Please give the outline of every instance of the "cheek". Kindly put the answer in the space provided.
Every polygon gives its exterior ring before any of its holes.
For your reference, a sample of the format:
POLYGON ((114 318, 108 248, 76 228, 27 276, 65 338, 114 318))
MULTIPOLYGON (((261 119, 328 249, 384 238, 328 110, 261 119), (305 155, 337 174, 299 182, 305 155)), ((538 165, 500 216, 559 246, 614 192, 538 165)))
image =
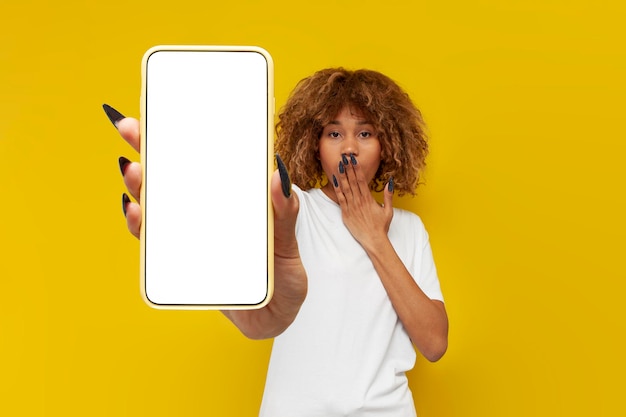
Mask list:
POLYGON ((363 164, 367 166, 368 176, 374 177, 380 166, 382 162, 381 147, 377 146, 367 153, 367 157, 364 153, 362 156, 363 160, 363 164))
POLYGON ((375 146, 374 144, 368 149, 361 154, 362 158, 367 159, 370 164, 379 165, 382 161, 382 150, 380 144, 376 142, 375 146))
POLYGON ((321 165, 323 170, 326 174, 327 176, 331 176, 334 172, 338 171, 338 164, 339 160, 335 161, 334 159, 324 158, 322 159, 321 160, 321 165))
POLYGON ((324 171, 328 172, 332 172, 334 167, 337 165, 341 158, 338 150, 334 149, 330 146, 326 145, 322 142, 320 144, 318 153, 320 161, 324 171))

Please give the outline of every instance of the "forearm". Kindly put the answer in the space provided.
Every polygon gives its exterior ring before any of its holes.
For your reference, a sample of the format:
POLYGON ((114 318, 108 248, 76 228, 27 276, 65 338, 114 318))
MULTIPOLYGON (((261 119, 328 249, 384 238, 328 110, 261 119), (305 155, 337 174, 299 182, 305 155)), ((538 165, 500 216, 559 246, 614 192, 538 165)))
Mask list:
POLYGON ((291 187, 287 177, 285 184, 278 171, 274 171, 271 184, 272 203, 274 207, 274 289, 272 299, 265 307, 255 310, 224 310, 223 312, 240 330, 246 336, 253 339, 262 339, 274 337, 282 333, 293 321, 297 315, 307 293, 307 276, 300 257, 295 231, 295 226, 300 202, 296 193, 285 194, 284 189, 291 187))
POLYGON ((284 274, 279 272, 275 275, 273 296, 271 300, 265 307, 255 310, 223 310, 224 315, 229 318, 244 335, 252 339, 263 339, 275 337, 282 333, 293 321, 297 315, 307 293, 307 277, 299 257, 297 258, 280 260, 280 268, 288 269, 290 273, 284 274))
POLYGON ((395 251, 389 240, 385 237, 366 250, 376 270, 398 316, 416 347, 427 359, 434 362, 441 358, 447 349, 448 327, 448 321, 444 304, 440 301, 430 299, 419 287, 395 251))

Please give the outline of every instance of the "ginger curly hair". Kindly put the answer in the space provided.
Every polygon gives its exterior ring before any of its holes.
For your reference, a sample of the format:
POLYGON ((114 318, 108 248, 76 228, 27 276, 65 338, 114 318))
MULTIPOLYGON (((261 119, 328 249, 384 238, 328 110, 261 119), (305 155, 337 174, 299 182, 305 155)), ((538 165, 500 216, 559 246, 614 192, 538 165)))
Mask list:
POLYGON ((395 190, 400 196, 407 193, 413 195, 419 183, 420 174, 424 168, 428 149, 425 127, 421 114, 404 91, 390 78, 378 72, 364 69, 352 71, 340 67, 321 70, 302 80, 298 83, 280 112, 276 126, 276 136, 275 151, 280 155, 286 166, 293 183, 305 190, 323 185, 327 180, 318 157, 318 143, 324 127, 332 121, 344 106, 349 106, 363 115, 376 128, 381 147, 381 163, 369 189, 380 192, 392 176, 395 190))

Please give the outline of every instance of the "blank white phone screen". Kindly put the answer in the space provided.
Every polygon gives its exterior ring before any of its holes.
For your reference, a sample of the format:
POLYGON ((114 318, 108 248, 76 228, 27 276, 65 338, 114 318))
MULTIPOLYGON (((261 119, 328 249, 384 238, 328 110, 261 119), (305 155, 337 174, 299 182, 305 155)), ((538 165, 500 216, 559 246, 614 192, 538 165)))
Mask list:
POLYGON ((268 111, 268 63, 264 55, 253 51, 194 51, 165 50, 152 53, 146 60, 144 97, 145 139, 144 159, 145 179, 144 257, 145 295, 151 303, 164 306, 252 306, 263 302, 268 295, 268 111))

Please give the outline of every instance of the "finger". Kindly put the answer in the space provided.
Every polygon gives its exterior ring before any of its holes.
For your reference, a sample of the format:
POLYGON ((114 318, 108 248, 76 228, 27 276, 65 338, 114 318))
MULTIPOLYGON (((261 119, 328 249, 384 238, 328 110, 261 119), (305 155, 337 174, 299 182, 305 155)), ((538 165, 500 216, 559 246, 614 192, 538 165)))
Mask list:
POLYGON ((291 188, 291 183, 286 166, 278 154, 275 155, 278 168, 273 174, 270 182, 272 203, 274 208, 275 219, 279 221, 294 222, 299 208, 299 202, 296 194, 292 193, 291 188))
POLYGON ((142 168, 140 163, 134 162, 129 161, 124 168, 123 173, 124 182, 129 192, 135 200, 140 201, 140 194, 142 183, 142 168))
POLYGON ((122 207, 124 215, 125 215, 128 229, 136 238, 140 238, 140 232, 142 215, 140 206, 136 203, 132 202, 126 194, 123 194, 122 199, 122 207))
POLYGON ((283 184, 278 170, 273 173, 270 183, 270 191, 274 212, 274 257, 295 259, 299 256, 297 242, 295 234, 295 228, 296 220, 299 208, 299 201, 296 193, 291 193, 290 197, 286 197, 283 191, 283 184))
POLYGON ((394 185, 393 178, 390 179, 385 188, 383 196, 384 210, 387 215, 393 216, 393 195, 394 185))
POLYGON ((136 119, 131 117, 127 117, 118 121, 117 128, 121 136, 132 146, 135 151, 140 152, 140 134, 139 121, 136 119))
POLYGON ((359 165, 357 159, 355 155, 351 153, 349 156, 350 164, 346 169, 346 175, 350 184, 352 192, 355 198, 360 198, 366 196, 370 196, 369 186, 366 182, 359 165))
POLYGON ((131 162, 130 160, 123 156, 120 156, 118 159, 119 166, 122 176, 126 175, 125 174, 126 169, 131 162))
POLYGON ((281 183, 281 187, 283 194, 285 198, 289 198, 291 194, 291 183, 286 166, 284 164, 278 153, 275 156, 276 158, 279 175, 281 183))
POLYGON ((120 134, 135 150, 139 152, 140 146, 140 137, 139 120, 130 117, 126 117, 121 113, 107 104, 103 104, 103 108, 107 116, 111 122, 117 129, 120 134))
POLYGON ((117 124, 120 120, 124 118, 125 116, 115 109, 107 104, 103 104, 102 106, 105 113, 113 125, 117 128, 117 124))
POLYGON ((349 176, 353 171, 349 163, 347 164, 342 161, 339 161, 338 166, 338 170, 337 177, 341 190, 346 194, 350 194, 352 190, 351 191, 349 176))
POLYGON ((289 221, 295 221, 295 217, 297 214, 299 204, 296 193, 290 193, 289 197, 286 196, 284 190, 285 185, 280 175, 279 170, 276 170, 272 176, 270 184, 270 192, 276 220, 280 221, 284 220, 289 221))
POLYGON ((347 174, 350 169, 349 165, 345 165, 341 160, 338 165, 338 170, 337 175, 333 174, 333 184, 335 187, 335 191, 338 199, 338 203, 342 206, 346 204, 348 200, 353 201, 354 197, 352 189, 347 174))

